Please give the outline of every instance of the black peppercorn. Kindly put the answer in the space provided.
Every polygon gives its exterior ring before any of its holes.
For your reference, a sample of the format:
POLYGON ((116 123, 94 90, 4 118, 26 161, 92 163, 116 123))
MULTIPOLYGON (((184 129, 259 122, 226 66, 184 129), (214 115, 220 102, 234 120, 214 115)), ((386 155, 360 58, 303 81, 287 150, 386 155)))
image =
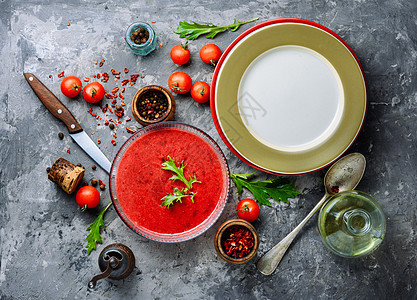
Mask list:
POLYGON ((59 132, 58 135, 59 139, 63 140, 62 139, 64 138, 64 134, 61 132, 59 132))
POLYGON ((98 182, 97 180, 93 178, 92 180, 91 178, 91 183, 94 187, 95 186, 99 183, 98 182))
POLYGON ((111 123, 110 125, 109 123, 109 128, 111 129, 115 129, 113 128, 115 127, 113 123, 111 123))
POLYGON ((96 165, 92 165, 92 169, 95 170, 96 170, 97 166, 96 168, 96 165))

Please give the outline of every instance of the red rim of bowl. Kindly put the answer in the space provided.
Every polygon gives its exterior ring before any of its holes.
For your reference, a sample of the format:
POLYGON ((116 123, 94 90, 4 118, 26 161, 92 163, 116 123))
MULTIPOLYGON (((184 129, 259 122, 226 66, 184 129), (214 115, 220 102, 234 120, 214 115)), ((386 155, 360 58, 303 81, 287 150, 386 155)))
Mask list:
POLYGON ((227 56, 236 45, 239 42, 245 37, 251 33, 259 29, 270 25, 282 23, 296 23, 309 25, 320 29, 332 35, 344 45, 353 56, 361 71, 364 80, 365 88, 365 94, 367 99, 367 86, 363 69, 356 54, 354 52, 352 48, 337 34, 323 25, 308 20, 296 18, 281 18, 277 19, 269 20, 258 24, 248 29, 241 34, 226 48, 216 66, 213 74, 211 87, 210 90, 210 104, 212 117, 216 128, 221 138, 227 147, 241 160, 250 166, 261 171, 275 175, 290 176, 297 176, 312 173, 322 169, 330 165, 342 156, 352 145, 354 143, 363 127, 364 121, 366 117, 368 105, 366 100, 364 117, 361 125, 355 137, 345 150, 332 160, 326 164, 316 169, 298 173, 284 173, 276 172, 257 166, 241 155, 228 140, 221 128, 215 109, 215 96, 216 84, 219 72, 227 56))
POLYGON ((113 161, 110 173, 109 180, 110 193, 116 212, 124 223, 135 232, 142 236, 155 241, 169 243, 174 243, 186 241, 194 238, 202 234, 212 226, 218 219, 222 213, 226 205, 228 196, 230 191, 230 172, 228 164, 223 152, 216 142, 205 132, 191 125, 177 122, 170 122, 166 122, 149 125, 136 132, 124 143, 117 153, 113 161), (129 146, 131 142, 139 136, 147 133, 153 130, 163 129, 164 128, 179 128, 198 135, 211 145, 213 150, 217 153, 222 164, 225 170, 225 174, 226 182, 222 196, 217 203, 216 207, 206 220, 190 230, 181 233, 171 234, 161 234, 147 229, 141 230, 130 221, 125 215, 118 202, 115 182, 117 173, 116 162, 119 162, 123 153, 129 146))

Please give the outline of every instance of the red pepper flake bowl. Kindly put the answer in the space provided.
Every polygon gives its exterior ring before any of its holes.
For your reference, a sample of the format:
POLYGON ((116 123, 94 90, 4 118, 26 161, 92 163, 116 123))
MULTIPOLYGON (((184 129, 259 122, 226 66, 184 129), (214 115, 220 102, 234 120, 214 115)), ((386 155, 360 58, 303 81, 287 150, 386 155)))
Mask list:
POLYGON ((214 238, 214 244, 216 251, 221 258, 226 261, 233 264, 242 264, 251 260, 257 253, 259 246, 259 235, 253 225, 246 221, 241 219, 232 219, 223 223, 218 229, 214 238))
POLYGON ((176 104, 174 97, 168 89, 158 85, 150 85, 144 87, 137 91, 132 100, 131 109, 132 107, 132 113, 134 117, 141 125, 145 126, 157 123, 171 120, 175 114, 176 104))

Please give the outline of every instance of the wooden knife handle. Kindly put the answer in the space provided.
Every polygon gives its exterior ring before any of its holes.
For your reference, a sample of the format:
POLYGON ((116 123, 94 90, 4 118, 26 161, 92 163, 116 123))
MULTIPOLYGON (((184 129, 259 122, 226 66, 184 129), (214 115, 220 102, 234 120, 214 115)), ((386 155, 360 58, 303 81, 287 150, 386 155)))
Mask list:
POLYGON ((69 133, 76 133, 82 131, 83 129, 71 113, 57 97, 40 81, 37 77, 30 73, 24 73, 25 78, 35 93, 44 105, 55 117, 63 122, 67 126, 69 133))

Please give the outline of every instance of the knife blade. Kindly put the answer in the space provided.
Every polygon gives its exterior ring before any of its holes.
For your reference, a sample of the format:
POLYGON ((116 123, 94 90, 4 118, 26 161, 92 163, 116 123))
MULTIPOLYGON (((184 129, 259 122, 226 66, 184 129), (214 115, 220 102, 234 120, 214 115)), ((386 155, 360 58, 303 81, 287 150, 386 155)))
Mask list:
POLYGON ((58 119, 66 125, 70 135, 79 146, 101 167, 108 173, 110 173, 111 167, 111 163, 86 133, 71 113, 59 99, 32 73, 24 73, 24 76, 31 87, 40 100, 49 111, 58 119))

